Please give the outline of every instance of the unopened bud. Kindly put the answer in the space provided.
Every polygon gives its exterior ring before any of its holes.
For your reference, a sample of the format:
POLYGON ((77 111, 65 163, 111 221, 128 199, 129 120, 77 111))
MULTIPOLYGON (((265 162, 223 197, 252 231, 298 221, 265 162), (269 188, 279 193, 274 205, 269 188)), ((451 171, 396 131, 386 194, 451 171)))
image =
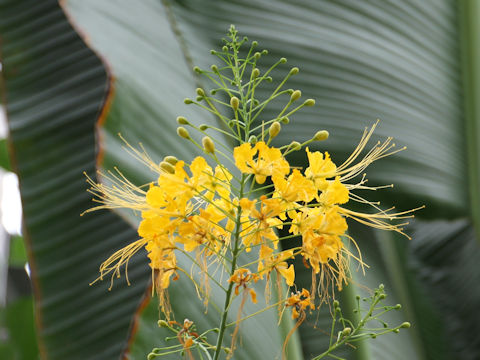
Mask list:
POLYGON ((280 63, 282 63, 282 64, 287 62, 287 59, 283 57, 280 59, 280 63))
POLYGON ((280 121, 285 124, 289 124, 290 121, 288 117, 285 116, 281 118, 280 121))
POLYGON ((230 104, 231 106, 234 110, 235 112, 238 108, 239 106, 239 99, 237 97, 233 96, 230 100, 230 104))
POLYGON ((277 136, 281 130, 281 125, 278 121, 274 121, 276 122, 273 122, 269 129, 269 132, 270 138, 273 138, 277 136))
POLYGON ((168 163, 174 166, 178 161, 178 159, 174 156, 168 156, 164 157, 163 161, 168 163))
POLYGON ((262 55, 267 55, 268 54, 268 50, 264 49, 263 51, 262 49, 262 55))
POLYGON ((175 169, 173 165, 168 162, 164 161, 163 160, 160 164, 160 167, 164 172, 172 174, 175 173, 175 169))
POLYGON ((177 130, 177 134, 181 137, 186 139, 190 139, 190 136, 188 130, 183 127, 178 127, 177 130))
POLYGON ((328 139, 329 135, 328 131, 324 130, 320 130, 322 131, 319 131, 314 135, 313 140, 318 141, 322 141, 328 139))
POLYGON ((301 149, 301 145, 300 143, 296 141, 292 141, 289 146, 289 148, 295 151, 297 151, 301 149))
POLYGON ((343 329, 342 332, 342 336, 346 336, 350 335, 350 334, 352 330, 350 327, 347 327, 343 329))
POLYGON ((215 145, 213 141, 210 137, 206 136, 204 138, 203 136, 202 142, 204 149, 206 153, 212 153, 212 155, 215 151, 215 145))
POLYGON ((403 328, 410 328, 411 326, 412 325, 408 322, 403 322, 400 327, 403 328))
POLYGON ((257 137, 255 135, 251 135, 248 140, 248 142, 252 144, 256 144, 257 142, 257 137))
POLYGON ((295 75, 299 72, 299 68, 297 67, 295 67, 290 70, 290 75, 295 75))
POLYGON ((304 103, 305 106, 314 106, 315 104, 315 100, 313 99, 307 99, 304 103))
POLYGON ((203 131, 207 130, 208 129, 208 125, 204 124, 201 124, 199 127, 200 130, 203 131))
POLYGON ((254 79, 258 77, 260 74, 260 72, 258 68, 255 68, 252 72, 252 76, 254 79))
POLYGON ((227 46, 223 46, 222 49, 225 53, 226 52, 228 51, 228 47, 227 46))
POLYGON ((201 69, 197 66, 196 66, 193 68, 194 72, 199 73, 201 73, 201 69))
POLYGON ((258 42, 257 41, 253 41, 251 45, 252 45, 252 46, 254 49, 257 45, 258 47, 258 42))
POLYGON ((216 73, 217 71, 218 73, 218 67, 215 65, 211 65, 211 70, 216 73))
POLYGON ((334 308, 338 308, 339 306, 339 301, 338 300, 334 300, 333 304, 334 308))
POLYGON ((202 98, 205 94, 204 90, 201 88, 197 88, 196 91, 197 95, 202 96, 202 98))
POLYGON ((184 117, 182 116, 178 116, 176 120, 178 124, 183 125, 189 125, 189 124, 188 120, 184 117))
POLYGON ((394 329, 393 332, 397 334, 401 331, 398 329, 394 329))
POLYGON ((291 95, 291 100, 289 101, 293 102, 297 100, 301 97, 301 91, 299 90, 295 90, 291 95))
POLYGON ((261 55, 260 52, 256 52, 254 55, 254 56, 256 60, 260 59, 261 55))
POLYGON ((157 323, 159 327, 167 327, 169 326, 167 321, 163 320, 159 320, 157 323))
POLYGON ((157 356, 157 355, 153 353, 149 353, 147 357, 147 360, 152 360, 156 358, 157 356))
POLYGON ((193 102, 191 99, 187 98, 185 98, 184 101, 185 104, 192 104, 193 102))

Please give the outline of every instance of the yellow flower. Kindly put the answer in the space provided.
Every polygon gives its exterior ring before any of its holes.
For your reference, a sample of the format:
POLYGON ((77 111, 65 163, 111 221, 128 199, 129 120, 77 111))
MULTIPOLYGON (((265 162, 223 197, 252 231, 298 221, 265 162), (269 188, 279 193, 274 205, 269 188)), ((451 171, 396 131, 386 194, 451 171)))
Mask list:
POLYGON ((335 176, 336 170, 336 165, 332 161, 328 152, 325 152, 325 155, 318 151, 314 152, 310 152, 308 146, 306 149, 307 155, 309 162, 309 167, 306 168, 305 172, 305 176, 310 179, 314 181, 315 185, 319 190, 323 190, 326 185, 326 178, 329 178, 335 176))
POLYGON ((288 203, 301 201, 307 203, 313 200, 316 196, 318 191, 315 187, 313 182, 302 175, 298 169, 294 169, 291 174, 286 180, 284 177, 276 176, 272 177, 275 189, 275 191, 272 196, 274 198, 278 197, 288 203))
POLYGON ((254 174, 256 182, 259 184, 263 184, 268 176, 286 176, 290 171, 290 167, 287 161, 283 157, 280 150, 276 148, 269 148, 264 142, 260 141, 252 148, 250 143, 245 143, 235 148, 233 154, 237 168, 247 174, 254 174), (257 155, 256 162, 253 158, 257 155))
POLYGON ((260 277, 256 274, 252 273, 247 269, 241 268, 236 270, 235 270, 234 274, 229 278, 228 282, 236 284, 234 289, 235 295, 239 295, 239 291, 240 287, 243 287, 244 291, 248 291, 251 297, 253 303, 257 303, 257 297, 256 293, 253 289, 248 287, 248 284, 253 281, 253 282, 257 282, 260 277))
POLYGON ((240 199, 239 203, 242 209, 242 218, 243 230, 241 234, 243 243, 246 247, 248 253, 251 249, 251 245, 257 245, 266 240, 272 242, 276 249, 278 238, 274 228, 282 229, 284 223, 277 217, 282 211, 280 201, 279 199, 269 199, 261 195, 259 209, 257 210, 256 206, 257 200, 250 200, 246 198, 240 199))
MULTIPOLYGON (((294 286, 295 273, 293 263, 289 266, 286 261, 286 260, 294 257, 294 253, 293 250, 286 250, 281 252, 277 254, 273 254, 274 250, 266 245, 262 245, 260 249, 259 255, 259 259, 258 270, 259 274, 263 279, 263 275, 266 274, 268 279, 272 271, 275 270, 284 278, 288 286, 294 286)), ((268 280, 266 286, 268 288, 268 280)))
POLYGON ((311 298, 309 290, 303 289, 302 288, 302 292, 298 291, 294 293, 287 299, 286 304, 287 307, 292 307, 292 318, 295 319, 301 316, 303 317, 305 316, 305 312, 308 307, 312 310, 314 310, 315 306, 311 298))

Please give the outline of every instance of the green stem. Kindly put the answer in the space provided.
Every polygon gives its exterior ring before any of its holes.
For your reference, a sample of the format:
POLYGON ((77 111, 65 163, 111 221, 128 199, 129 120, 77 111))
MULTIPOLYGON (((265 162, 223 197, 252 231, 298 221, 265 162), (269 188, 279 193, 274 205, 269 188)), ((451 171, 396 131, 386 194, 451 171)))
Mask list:
MULTIPOLYGON (((213 359, 216 360, 219 358, 220 353, 222 349, 222 344, 225 332, 227 325, 227 318, 233 290, 234 282, 230 282, 227 291, 224 304, 223 313, 220 324, 219 329, 219 334, 217 340, 215 353, 213 359)), ((242 210, 239 204, 237 208, 236 229, 235 230, 234 243, 232 253, 232 259, 230 275, 232 276, 236 269, 237 260, 238 256, 240 240, 241 222, 241 214, 242 210)), ((243 173, 241 181, 239 194, 239 198, 243 198, 243 194, 246 176, 243 173)))
POLYGON ((478 19, 480 12, 480 3, 476 0, 463 0, 458 2, 459 6, 459 19, 461 34, 460 38, 461 42, 462 58, 463 87, 465 110, 465 132, 468 176, 469 189, 470 211, 477 235, 477 240, 480 241, 480 192, 479 188, 480 178, 480 147, 478 141, 480 137, 480 105, 477 99, 480 93, 480 35, 479 37, 480 26, 478 19))

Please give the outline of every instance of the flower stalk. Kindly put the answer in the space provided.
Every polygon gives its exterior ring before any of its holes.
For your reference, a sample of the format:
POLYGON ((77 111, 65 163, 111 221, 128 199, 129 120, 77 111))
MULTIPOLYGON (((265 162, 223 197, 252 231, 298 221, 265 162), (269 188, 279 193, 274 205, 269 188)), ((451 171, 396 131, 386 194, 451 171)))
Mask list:
MULTIPOLYGON (((280 318, 287 308, 297 322, 285 338, 282 354, 293 332, 306 320, 307 314, 329 300, 335 288, 340 291, 350 278, 349 261, 355 261, 365 268, 360 251, 353 238, 347 235, 347 217, 372 227, 397 232, 406 236, 402 227, 416 209, 403 212, 382 209, 354 192, 361 190, 376 190, 382 187, 368 187, 363 172, 374 161, 396 153, 391 137, 362 154, 378 122, 364 132, 357 147, 344 163, 337 166, 328 153, 306 147, 327 139, 330 134, 325 130, 318 130, 311 139, 302 142, 294 140, 288 145, 277 147, 274 140, 301 108, 315 105, 314 99, 307 99, 297 106, 302 95, 300 90, 282 89, 287 80, 299 72, 297 67, 292 68, 267 99, 260 101, 255 96, 256 89, 265 81, 273 81, 274 69, 288 61, 283 58, 262 74, 256 64, 268 51, 255 52, 258 43, 252 43, 244 58, 239 55, 248 38, 239 39, 236 29, 232 25, 221 51, 212 51, 222 65, 212 65, 211 70, 193 69, 211 80, 216 88, 210 91, 198 88, 196 101, 186 98, 184 104, 194 105, 215 115, 221 125, 217 127, 204 124, 197 126, 182 116, 177 117, 177 134, 182 141, 191 141, 206 157, 198 156, 189 163, 170 155, 158 163, 152 160, 143 147, 137 149, 126 142, 127 150, 156 174, 157 180, 140 187, 131 182, 118 170, 107 174, 113 185, 107 186, 86 178, 99 205, 89 210, 128 208, 140 214, 142 219, 138 228, 139 239, 126 247, 117 251, 100 266, 100 281, 106 276, 119 277, 133 254, 142 248, 147 249, 154 285, 168 329, 176 333, 177 345, 152 351, 148 359, 178 352, 192 359, 195 350, 214 360, 218 360, 225 351, 232 358, 240 323, 253 315, 242 316, 246 302, 257 303, 257 294, 252 284, 264 279, 267 303, 261 312, 277 306, 280 318), (218 326, 198 336, 191 321, 186 319, 182 327, 172 319, 167 289, 180 275, 191 279, 206 307, 210 294, 210 281, 225 293, 218 326), (296 290, 293 260, 300 256, 306 266, 312 270, 311 290, 296 290), (230 348, 224 345, 235 296, 241 296, 230 348), (308 161, 307 168, 292 167, 286 157, 290 152, 303 150, 308 161), (262 119, 265 106, 283 97, 286 103, 274 118, 262 119), (363 213, 348 209, 349 200, 371 205, 375 212, 363 213), (185 253, 194 265, 190 273, 177 263, 178 252, 185 253), (217 278, 208 271, 216 263, 229 278, 217 278), (268 304, 270 288, 277 290, 274 307, 268 304), (287 243, 293 238, 299 238, 302 245, 289 249, 287 243), (226 136, 238 144, 232 149, 220 140, 226 136), (198 132, 203 136, 200 144, 188 130, 198 132), (202 275, 200 286, 195 279, 193 268, 202 275), (239 260, 242 253, 249 254, 249 261, 239 260), (280 236, 278 230, 287 229, 287 235, 280 236), (283 288, 293 292, 290 297, 283 288)), ((340 320, 344 328, 336 341, 331 340, 331 351, 320 356, 336 357, 330 353, 348 341, 356 341, 361 338, 359 331, 373 315, 370 310, 367 319, 356 326, 345 327, 346 321, 341 315, 340 320)))

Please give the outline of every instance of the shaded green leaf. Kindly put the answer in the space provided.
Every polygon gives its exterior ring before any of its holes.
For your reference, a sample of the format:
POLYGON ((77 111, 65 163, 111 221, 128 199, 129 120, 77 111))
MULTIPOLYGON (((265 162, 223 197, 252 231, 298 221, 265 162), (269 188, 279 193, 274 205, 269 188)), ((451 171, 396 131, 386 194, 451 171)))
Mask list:
POLYGON ((0 308, 0 358, 12 360, 30 360, 39 359, 39 351, 36 338, 34 323, 33 306, 33 297, 28 297, 20 298, 6 306, 6 308, 0 308))
POLYGON ((2 38, 3 74, 6 92, 6 108, 11 131, 12 148, 18 172, 24 209, 25 239, 31 256, 29 260, 34 290, 39 339, 43 357, 47 359, 97 359, 118 358, 126 344, 131 317, 143 293, 149 278, 144 257, 132 258, 129 275, 133 285, 129 288, 124 281, 118 281, 111 292, 107 292, 108 282, 89 288, 89 283, 96 279, 99 264, 114 251, 136 238, 136 232, 116 215, 107 211, 91 216, 80 217, 80 213, 93 205, 87 192, 83 171, 95 178, 96 151, 95 126, 108 90, 108 79, 103 65, 72 28, 56 1, 1 0, 0 5, 0 31, 2 38))

